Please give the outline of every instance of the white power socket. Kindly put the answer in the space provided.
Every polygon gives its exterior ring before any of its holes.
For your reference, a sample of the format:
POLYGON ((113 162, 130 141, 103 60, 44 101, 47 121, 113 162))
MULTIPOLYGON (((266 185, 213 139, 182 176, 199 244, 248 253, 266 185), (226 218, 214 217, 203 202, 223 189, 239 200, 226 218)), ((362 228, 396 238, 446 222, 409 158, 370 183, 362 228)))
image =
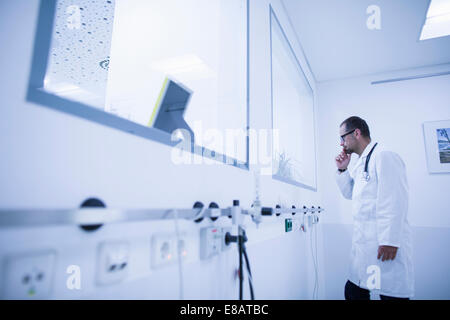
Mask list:
POLYGON ((4 285, 3 291, 1 295, 3 299, 18 299, 22 300, 29 299, 48 299, 51 293, 53 275, 56 261, 56 253, 53 251, 43 251, 41 252, 26 253, 7 257, 5 261, 4 277, 3 281, 4 285))
MULTIPOLYGON (((188 258, 189 250, 190 252, 187 240, 185 235, 180 235, 177 246, 177 250, 179 250, 182 261, 186 260, 188 258)), ((176 238, 175 239, 176 241, 176 238)), ((177 257, 178 259, 178 256, 177 257)))
POLYGON ((97 271, 97 283, 100 285, 106 285, 116 283, 122 281, 127 275, 129 267, 129 244, 124 241, 116 241, 112 242, 104 242, 100 244, 98 248, 97 271))
POLYGON ((176 255, 174 248, 175 243, 169 234, 161 234, 157 235, 153 235, 151 245, 151 264, 152 268, 156 268, 173 263, 175 261, 176 255))
POLYGON ((178 249, 181 258, 183 261, 187 259, 189 255, 189 248, 186 236, 184 233, 181 233, 177 243, 177 237, 172 233, 154 234, 151 241, 151 267, 155 269, 161 267, 172 264, 178 261, 178 249))

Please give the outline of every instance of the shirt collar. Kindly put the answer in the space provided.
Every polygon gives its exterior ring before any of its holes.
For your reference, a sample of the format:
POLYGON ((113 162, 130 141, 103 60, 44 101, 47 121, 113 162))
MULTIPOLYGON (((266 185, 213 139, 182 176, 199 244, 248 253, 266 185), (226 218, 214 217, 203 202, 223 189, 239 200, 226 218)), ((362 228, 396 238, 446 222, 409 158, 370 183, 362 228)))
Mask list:
POLYGON ((366 147, 360 157, 360 158, 364 158, 367 157, 368 154, 372 149, 376 142, 373 139, 366 147))

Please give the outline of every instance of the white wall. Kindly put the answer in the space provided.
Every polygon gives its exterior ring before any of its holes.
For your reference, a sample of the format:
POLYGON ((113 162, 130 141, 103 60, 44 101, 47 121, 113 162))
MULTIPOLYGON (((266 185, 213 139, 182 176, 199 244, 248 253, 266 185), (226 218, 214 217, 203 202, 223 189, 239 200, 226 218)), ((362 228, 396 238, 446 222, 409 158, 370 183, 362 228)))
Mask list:
POLYGON ((322 202, 331 213, 324 216, 324 248, 326 283, 327 288, 326 297, 335 299, 342 297, 349 257, 351 240, 351 202, 340 195, 334 179, 335 166, 334 158, 340 151, 338 130, 340 123, 348 117, 354 115, 360 116, 368 122, 372 138, 392 150, 400 154, 406 165, 410 191, 409 221, 413 228, 414 257, 417 299, 450 299, 450 281, 446 273, 450 268, 450 257, 447 248, 450 243, 450 211, 448 207, 448 188, 450 184, 450 174, 428 174, 422 125, 424 121, 450 120, 450 75, 374 85, 370 85, 370 81, 437 72, 449 71, 450 65, 442 65, 434 67, 408 70, 337 81, 318 83, 319 107, 319 118, 321 141, 319 149, 319 168, 321 168, 322 202))
MULTIPOLYGON (((25 101, 39 6, 39 1, 18 0, 0 2, 0 41, 2 48, 0 55, 1 84, 0 89, 0 147, 2 151, 0 163, 0 209, 27 209, 76 208, 86 199, 93 196, 101 198, 110 208, 190 208, 196 200, 208 205, 213 200, 223 207, 231 205, 233 199, 239 199, 244 207, 249 207, 253 199, 253 173, 219 163, 214 165, 173 165, 170 160, 171 149, 166 146, 25 101)), ((9 253, 52 248, 58 253, 55 280, 55 290, 50 298, 179 298, 177 271, 175 267, 152 272, 148 265, 150 235, 157 230, 174 230, 172 225, 161 223, 133 223, 121 225, 107 226, 92 234, 87 234, 75 227, 37 228, 18 230, 0 230, 0 259, 9 253), (95 252, 97 244, 107 239, 128 239, 132 247, 132 270, 136 273, 123 284, 99 289, 94 284, 95 252), (70 264, 80 264, 83 274, 83 290, 74 292, 65 289, 65 268, 70 264)), ((263 228, 258 232, 250 233, 254 239, 248 246, 254 277, 256 297, 262 299, 294 299, 311 298, 313 287, 313 272, 308 234, 295 234, 271 233, 263 228)), ((300 60, 304 63, 304 59, 278 0, 250 0, 250 128, 271 128, 270 108, 269 3, 273 6, 300 60)), ((205 262, 198 261, 198 228, 211 223, 206 221, 200 225, 182 224, 182 228, 192 236, 193 259, 185 267, 185 298, 211 299, 220 298, 237 298, 237 281, 233 277, 237 253, 234 249, 227 254, 205 262), (217 274, 217 270, 222 270, 223 277, 217 274)), ((320 205, 322 185, 318 183, 318 193, 281 183, 266 175, 261 180, 261 192, 263 204, 270 207, 278 203, 289 205, 320 205)), ((268 224, 283 228, 283 220, 272 219, 268 224)), ((314 86, 311 74, 306 73, 314 86)))

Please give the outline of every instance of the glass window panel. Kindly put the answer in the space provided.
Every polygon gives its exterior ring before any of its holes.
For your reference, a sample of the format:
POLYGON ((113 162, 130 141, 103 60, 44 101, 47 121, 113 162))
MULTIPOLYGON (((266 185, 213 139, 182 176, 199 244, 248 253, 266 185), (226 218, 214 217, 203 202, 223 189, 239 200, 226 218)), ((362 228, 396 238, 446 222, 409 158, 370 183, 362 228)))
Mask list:
MULTIPOLYGON (((45 77, 43 81, 43 91, 71 101, 81 103, 78 108, 88 107, 97 109, 145 127, 151 127, 151 118, 164 96, 160 97, 168 78, 191 92, 189 103, 183 114, 184 120, 195 135, 195 145, 216 151, 211 155, 224 154, 242 163, 247 162, 247 45, 247 0, 101 0, 56 0, 55 16, 45 77)), ((87 117, 91 112, 75 112, 66 110, 87 117)), ((101 121, 96 113, 96 121, 101 121)))
POLYGON ((316 189, 316 167, 314 121, 314 98, 312 89, 273 11, 271 11, 271 46, 272 68, 272 103, 273 125, 274 133, 273 156, 273 177, 283 181, 312 189, 316 189))

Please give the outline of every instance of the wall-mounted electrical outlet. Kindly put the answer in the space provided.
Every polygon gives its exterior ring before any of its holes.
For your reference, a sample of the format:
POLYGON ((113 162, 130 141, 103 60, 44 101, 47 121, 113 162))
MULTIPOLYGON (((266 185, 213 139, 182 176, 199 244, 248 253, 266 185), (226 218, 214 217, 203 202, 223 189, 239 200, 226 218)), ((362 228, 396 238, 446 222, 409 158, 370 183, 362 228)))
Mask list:
POLYGON ((307 231, 307 222, 308 218, 307 218, 306 214, 303 214, 302 218, 300 222, 300 230, 306 233, 307 231))
MULTIPOLYGON (((178 240, 176 250, 178 250, 177 253, 179 250, 179 257, 180 256, 182 260, 186 260, 189 256, 189 248, 186 237, 185 235, 180 235, 179 239, 178 240)), ((175 241, 177 241, 177 238, 175 238, 175 241)), ((178 256, 176 257, 177 259, 178 257, 178 256)))
POLYGON ((200 259, 207 259, 213 256, 218 254, 222 249, 222 233, 220 228, 214 227, 205 227, 200 230, 200 259))
POLYGON ((180 233, 178 239, 175 234, 171 233, 164 233, 154 234, 151 239, 151 268, 157 268, 172 264, 178 261, 178 254, 183 261, 188 259, 190 250, 186 234, 183 232, 180 233))
POLYGON ((97 269, 97 283, 100 285, 106 285, 116 283, 122 281, 127 275, 129 267, 129 244, 124 241, 116 241, 112 242, 104 242, 100 244, 98 248, 97 269))
POLYGON ((176 256, 177 254, 174 239, 168 234, 157 234, 152 236, 151 245, 151 264, 152 268, 156 268, 176 262, 176 256))
POLYGON ((29 299, 48 299, 51 293, 53 275, 56 261, 56 253, 53 251, 43 251, 9 256, 5 259, 4 268, 3 289, 1 295, 2 299, 18 299, 22 300, 29 299))
POLYGON ((313 215, 312 224, 318 224, 319 223, 319 219, 318 215, 315 214, 313 215))

